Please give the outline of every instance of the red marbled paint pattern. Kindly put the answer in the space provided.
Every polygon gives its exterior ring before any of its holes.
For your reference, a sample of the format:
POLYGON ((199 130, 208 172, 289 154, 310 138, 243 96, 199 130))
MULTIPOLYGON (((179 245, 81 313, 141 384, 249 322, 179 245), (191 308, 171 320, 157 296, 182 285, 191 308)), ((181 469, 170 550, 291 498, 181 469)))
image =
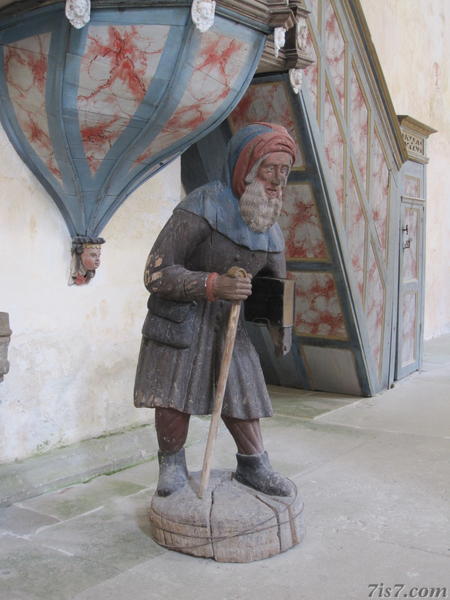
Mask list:
POLYGON ((81 62, 77 103, 78 107, 81 135, 86 156, 92 173, 96 172, 107 153, 126 127, 144 98, 158 65, 169 30, 169 26, 149 25, 131 25, 123 26, 98 25, 90 27, 86 50, 81 62))
POLYGON ((338 22, 336 15, 330 1, 325 0, 325 29, 326 57, 329 67, 336 92, 342 107, 344 109, 345 78, 345 44, 338 22))
POLYGON ((338 339, 348 339, 348 337, 333 275, 326 272, 290 272, 287 276, 295 281, 296 287, 295 298, 295 333, 300 336, 309 336, 338 339))
POLYGON ((350 100, 351 98, 351 143, 353 153, 356 159, 356 163, 362 183, 365 189, 367 178, 368 135, 368 112, 365 100, 354 70, 352 68, 351 73, 350 100))
POLYGON ((333 178, 334 187, 338 203, 339 210, 342 216, 344 216, 344 146, 344 142, 328 91, 325 96, 324 111, 324 131, 325 153, 329 169, 333 178))
POLYGON ((151 144, 135 161, 135 165, 141 163, 185 137, 204 123, 214 113, 230 94, 241 71, 247 63, 251 47, 246 43, 218 33, 212 30, 202 34, 200 50, 196 58, 192 75, 177 108, 160 133, 151 144))
POLYGON ((371 215, 375 225, 381 247, 386 258, 386 252, 388 225, 387 221, 388 213, 389 191, 389 173, 381 143, 378 134, 375 133, 372 145, 372 176, 371 174, 372 187, 371 192, 369 197, 371 209, 371 215))
POLYGON ((297 143, 297 159, 293 167, 300 168, 305 164, 302 152, 299 147, 297 134, 294 117, 289 100, 287 96, 285 86, 280 82, 271 83, 255 84, 250 86, 238 105, 228 118, 232 131, 234 132, 250 123, 260 121, 278 123, 286 128, 297 143))
POLYGON ((351 173, 349 184, 348 196, 346 209, 347 213, 346 223, 347 241, 353 271, 359 291, 363 302, 364 278, 365 250, 365 243, 367 227, 365 218, 355 184, 353 175, 351 173))
POLYGON ((401 363, 402 367, 409 365, 416 360, 416 336, 417 302, 417 296, 415 292, 404 293, 401 304, 402 323, 401 340, 401 363))
POLYGON ((316 116, 316 120, 318 117, 318 97, 319 93, 318 84, 318 67, 317 56, 312 39, 311 32, 309 29, 307 39, 307 44, 306 51, 310 57, 314 60, 314 64, 308 67, 303 71, 304 81, 304 88, 308 89, 316 116))
POLYGON ((282 212, 278 221, 283 231, 286 244, 286 258, 294 259, 325 261, 329 258, 317 208, 312 189, 309 184, 290 184, 285 188, 282 212))
POLYGON ((382 356, 382 338, 384 321, 385 303, 385 292, 381 275, 377 264, 372 246, 369 247, 366 288, 365 308, 370 346, 378 369, 380 368, 382 356))
POLYGON ((48 121, 45 96, 48 66, 48 56, 51 34, 47 33, 26 38, 5 46, 4 53, 4 71, 10 97, 18 123, 32 148, 59 182, 62 183, 61 173, 57 165, 52 141, 49 134, 48 121))

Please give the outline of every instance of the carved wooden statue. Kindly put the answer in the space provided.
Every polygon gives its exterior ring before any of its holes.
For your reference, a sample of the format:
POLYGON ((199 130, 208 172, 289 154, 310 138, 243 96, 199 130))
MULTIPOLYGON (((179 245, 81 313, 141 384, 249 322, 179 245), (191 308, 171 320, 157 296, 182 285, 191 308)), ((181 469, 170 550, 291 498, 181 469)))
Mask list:
MULTIPOLYGON (((198 188, 179 204, 157 239, 149 255, 145 271, 145 284, 151 295, 149 301, 137 371, 134 396, 136 407, 155 407, 160 469, 157 492, 158 496, 169 496, 184 486, 188 479, 184 450, 190 415, 203 415, 211 413, 214 391, 221 363, 227 319, 233 301, 245 301, 252 293, 252 278, 266 276, 281 279, 286 277, 283 235, 276 221, 282 207, 282 195, 296 152, 295 143, 283 126, 266 123, 255 123, 244 128, 234 135, 229 144, 223 179, 198 188), (250 276, 244 279, 235 279, 225 274, 233 266, 242 267, 250 276)), ((240 482, 263 493, 276 496, 290 496, 293 491, 292 482, 273 470, 263 444, 259 419, 273 414, 258 356, 246 332, 241 312, 221 416, 237 445, 237 467, 234 477, 240 482)), ((286 355, 291 345, 291 328, 275 323, 269 326, 277 353, 286 355)))

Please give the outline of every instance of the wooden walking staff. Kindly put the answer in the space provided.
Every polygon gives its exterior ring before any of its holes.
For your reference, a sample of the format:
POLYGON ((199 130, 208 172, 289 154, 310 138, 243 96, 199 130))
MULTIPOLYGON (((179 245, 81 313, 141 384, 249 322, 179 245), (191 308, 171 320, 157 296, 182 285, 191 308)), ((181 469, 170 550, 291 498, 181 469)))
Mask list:
MULTIPOLYGON (((203 463, 200 485, 198 491, 198 497, 202 499, 209 482, 211 468, 214 450, 226 386, 229 373, 239 318, 241 305, 241 301, 234 301, 230 311, 226 335, 224 350, 214 401, 214 405, 213 409, 203 463)), ((246 278, 248 275, 246 271, 239 267, 232 267, 227 273, 228 276, 235 278, 246 278)))

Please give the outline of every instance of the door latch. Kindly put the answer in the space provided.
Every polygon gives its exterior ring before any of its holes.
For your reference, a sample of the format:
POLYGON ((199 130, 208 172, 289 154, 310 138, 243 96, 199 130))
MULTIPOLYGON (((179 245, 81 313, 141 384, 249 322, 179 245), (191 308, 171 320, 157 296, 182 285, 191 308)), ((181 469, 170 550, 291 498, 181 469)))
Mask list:
POLYGON ((403 249, 407 249, 410 248, 411 242, 411 238, 408 237, 409 233, 408 226, 407 224, 406 226, 402 228, 403 238, 403 242, 402 247, 403 249))

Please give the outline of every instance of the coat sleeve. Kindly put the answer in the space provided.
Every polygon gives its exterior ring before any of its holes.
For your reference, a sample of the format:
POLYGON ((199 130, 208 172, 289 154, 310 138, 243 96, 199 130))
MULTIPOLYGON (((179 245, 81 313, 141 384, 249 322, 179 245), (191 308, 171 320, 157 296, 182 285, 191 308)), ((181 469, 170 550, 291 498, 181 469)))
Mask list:
POLYGON ((190 256, 197 246, 211 234, 211 228, 203 218, 184 210, 175 210, 158 237, 148 257, 144 274, 144 282, 147 289, 152 293, 156 293, 162 297, 177 301, 187 301, 205 298, 207 272, 193 271, 186 268, 190 256))
POLYGON ((274 253, 268 253, 267 263, 262 271, 260 271, 259 275, 265 275, 263 276, 273 277, 281 279, 285 279, 287 275, 286 272, 286 263, 285 256, 284 252, 278 252, 274 253))

